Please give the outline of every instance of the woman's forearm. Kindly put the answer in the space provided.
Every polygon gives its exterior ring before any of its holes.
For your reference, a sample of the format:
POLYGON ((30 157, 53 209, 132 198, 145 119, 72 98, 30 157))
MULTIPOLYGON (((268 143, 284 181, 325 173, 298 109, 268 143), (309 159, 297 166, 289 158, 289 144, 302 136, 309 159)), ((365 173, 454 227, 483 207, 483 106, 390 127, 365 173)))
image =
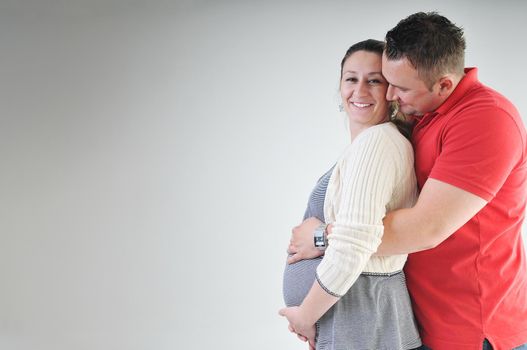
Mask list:
POLYGON ((298 307, 288 307, 280 310, 280 314, 288 319, 291 330, 300 335, 306 336, 311 333, 316 322, 327 310, 339 300, 339 298, 329 294, 319 285, 318 281, 315 281, 311 289, 301 305, 298 307))
POLYGON ((302 315, 304 316, 304 318, 309 325, 312 325, 334 305, 340 298, 332 295, 326 292, 320 285, 318 281, 315 281, 311 289, 306 297, 300 307, 302 315))

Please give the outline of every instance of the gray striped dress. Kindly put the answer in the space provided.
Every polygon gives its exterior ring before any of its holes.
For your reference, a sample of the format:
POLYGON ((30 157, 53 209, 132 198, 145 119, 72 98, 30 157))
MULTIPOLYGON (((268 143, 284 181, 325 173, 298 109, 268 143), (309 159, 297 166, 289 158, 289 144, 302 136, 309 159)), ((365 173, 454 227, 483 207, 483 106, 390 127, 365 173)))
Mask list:
MULTIPOLYGON (((413 349, 419 347, 421 343, 412 311, 410 299, 406 286, 404 272, 400 271, 389 274, 362 273, 346 294, 330 309, 321 318, 317 323, 317 329, 316 350, 400 350, 413 349)), ((315 258, 301 261, 290 265, 286 263, 283 281, 283 290, 284 300, 287 306, 296 306, 301 304, 314 282, 316 269, 322 258, 315 258)), ((310 196, 304 218, 315 217, 324 222, 324 201, 327 187, 333 167, 318 180, 310 196)))

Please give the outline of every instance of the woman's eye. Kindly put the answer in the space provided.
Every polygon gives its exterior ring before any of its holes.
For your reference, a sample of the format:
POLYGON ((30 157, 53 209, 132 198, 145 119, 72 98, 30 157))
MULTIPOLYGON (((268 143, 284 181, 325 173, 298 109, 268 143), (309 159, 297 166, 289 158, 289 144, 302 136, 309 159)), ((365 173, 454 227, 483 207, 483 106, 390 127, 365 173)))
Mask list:
POLYGON ((368 81, 370 84, 380 84, 381 82, 380 80, 376 79, 372 79, 368 81))
POLYGON ((349 77, 351 78, 347 78, 346 81, 351 82, 357 82, 357 78, 349 77))

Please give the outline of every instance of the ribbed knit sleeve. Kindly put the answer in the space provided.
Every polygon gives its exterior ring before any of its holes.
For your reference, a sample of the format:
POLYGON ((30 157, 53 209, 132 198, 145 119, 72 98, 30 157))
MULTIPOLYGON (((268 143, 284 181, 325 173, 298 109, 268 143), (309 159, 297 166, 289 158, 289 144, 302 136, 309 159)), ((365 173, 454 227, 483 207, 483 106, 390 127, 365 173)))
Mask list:
POLYGON ((355 281, 381 242, 383 231, 382 220, 386 212, 386 208, 392 197, 395 185, 398 181, 397 144, 393 142, 393 133, 389 126, 379 125, 371 127, 359 134, 338 162, 328 186, 327 197, 335 218, 332 233, 329 237, 329 245, 324 257, 317 269, 317 279, 322 288, 332 295, 341 296, 345 294, 355 281))

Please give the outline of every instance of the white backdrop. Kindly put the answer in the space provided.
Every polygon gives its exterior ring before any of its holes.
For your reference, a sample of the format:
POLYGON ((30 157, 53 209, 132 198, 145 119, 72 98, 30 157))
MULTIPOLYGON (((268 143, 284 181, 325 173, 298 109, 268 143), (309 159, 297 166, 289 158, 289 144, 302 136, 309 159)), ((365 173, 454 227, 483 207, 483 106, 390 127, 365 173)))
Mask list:
POLYGON ((344 116, 337 111, 339 62, 347 47, 365 38, 381 39, 399 20, 416 11, 437 10, 466 29, 468 66, 479 66, 481 80, 510 98, 526 118, 527 102, 524 96, 527 73, 524 68, 527 6, 521 1, 405 1, 316 1, 22 0, 0 0, 0 350, 278 349, 306 349, 287 330, 277 311, 282 305, 281 278, 290 228, 300 221, 312 184, 334 161, 348 141, 344 116))

